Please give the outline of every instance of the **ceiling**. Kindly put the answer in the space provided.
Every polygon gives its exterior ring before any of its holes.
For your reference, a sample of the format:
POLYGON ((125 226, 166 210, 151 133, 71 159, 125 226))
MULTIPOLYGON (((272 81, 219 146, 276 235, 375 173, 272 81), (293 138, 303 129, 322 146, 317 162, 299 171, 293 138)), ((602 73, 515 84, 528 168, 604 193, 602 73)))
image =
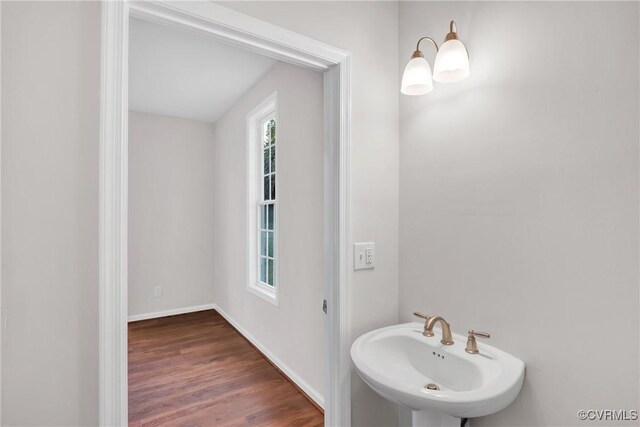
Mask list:
POLYGON ((279 61, 224 44, 204 35, 190 33, 136 19, 130 18, 129 87, 129 107, 133 110, 210 122, 215 122, 234 104, 236 100, 250 88, 279 61))

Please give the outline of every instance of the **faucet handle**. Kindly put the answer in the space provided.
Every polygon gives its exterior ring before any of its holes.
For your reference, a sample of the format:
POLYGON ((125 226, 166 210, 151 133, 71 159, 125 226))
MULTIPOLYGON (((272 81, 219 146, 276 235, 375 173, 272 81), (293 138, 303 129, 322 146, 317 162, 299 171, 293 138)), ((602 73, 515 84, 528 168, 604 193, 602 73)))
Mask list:
POLYGON ((467 343, 465 349, 466 353, 475 354, 479 353, 477 344, 476 337, 486 338, 490 338, 490 334, 488 333, 471 330, 468 330, 468 338, 467 343))
POLYGON ((424 314, 419 312, 414 312, 413 315, 420 318, 424 319, 425 321, 430 319, 428 318, 432 317, 424 314))

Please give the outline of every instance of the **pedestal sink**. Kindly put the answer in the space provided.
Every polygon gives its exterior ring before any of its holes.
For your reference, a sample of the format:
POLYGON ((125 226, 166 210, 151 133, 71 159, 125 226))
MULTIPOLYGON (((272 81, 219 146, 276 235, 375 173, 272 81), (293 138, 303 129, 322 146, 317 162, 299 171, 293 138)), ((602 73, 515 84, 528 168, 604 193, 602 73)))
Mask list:
POLYGON ((444 426, 460 427, 461 419, 485 416, 502 410, 515 400, 523 384, 525 368, 524 362, 509 354, 480 342, 478 355, 465 352, 467 337, 453 333, 454 345, 444 345, 440 343, 441 331, 434 328, 435 337, 422 336, 423 328, 422 323, 407 323, 371 331, 359 337, 352 345, 351 356, 359 375, 376 392, 387 399, 401 405, 400 424, 424 427, 444 426))

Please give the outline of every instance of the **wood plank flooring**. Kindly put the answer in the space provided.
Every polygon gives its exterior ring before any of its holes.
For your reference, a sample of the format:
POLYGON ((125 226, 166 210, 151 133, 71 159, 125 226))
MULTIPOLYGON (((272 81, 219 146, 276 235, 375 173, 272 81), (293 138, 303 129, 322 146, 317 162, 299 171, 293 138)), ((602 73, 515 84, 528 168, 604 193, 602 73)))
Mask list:
POLYGON ((323 414, 231 326, 214 310, 129 323, 129 426, 218 426, 222 427, 247 426, 323 426, 323 414))

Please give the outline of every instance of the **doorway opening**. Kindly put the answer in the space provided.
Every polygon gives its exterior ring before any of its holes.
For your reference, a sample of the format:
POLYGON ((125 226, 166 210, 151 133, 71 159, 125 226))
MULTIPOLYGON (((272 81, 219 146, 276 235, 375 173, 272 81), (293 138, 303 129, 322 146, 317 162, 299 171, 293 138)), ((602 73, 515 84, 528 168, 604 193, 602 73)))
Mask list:
MULTIPOLYGON (((324 298, 328 304, 324 352, 324 390, 325 425, 347 425, 350 421, 349 403, 350 347, 349 324, 349 178, 349 56, 346 52, 269 24, 209 3, 193 4, 126 2, 104 2, 103 7, 103 48, 101 136, 100 279, 100 415, 101 425, 126 425, 128 417, 127 363, 128 283, 129 274, 128 255, 131 240, 128 202, 130 149, 129 144, 129 105, 128 89, 130 17, 216 39, 222 43, 252 51, 291 66, 301 67, 322 73, 323 86, 322 155, 322 250, 324 261, 321 271, 324 298)), ((277 264, 284 261, 284 254, 270 250, 269 238, 273 237, 276 248, 281 240, 286 241, 286 234, 280 235, 280 200, 277 194, 274 208, 275 228, 256 228, 256 275, 258 282, 275 288, 275 303, 270 306, 279 308, 284 302, 285 294, 284 267, 277 264), (267 243, 262 246, 263 233, 267 243), (266 261, 262 271, 262 258, 266 261)), ((226 320, 250 341, 252 333, 229 315, 226 320)), ((265 206, 267 225, 271 199, 262 197, 257 206, 265 206)), ((271 169, 266 177, 263 168, 259 190, 264 195, 264 178, 271 180, 271 169)), ((256 208, 256 224, 262 225, 261 208, 256 208)), ((247 295, 257 296, 248 291, 247 280, 240 286, 247 295)), ((275 129, 284 131, 287 126, 276 123, 275 129)), ((278 182, 279 167, 277 162, 274 178, 278 182)), ((221 315, 225 315, 217 302, 213 302, 221 315)), ((319 311, 323 305, 322 299, 316 302, 319 311)), ((276 136, 275 153, 280 153, 276 136)), ((259 158, 264 161, 264 149, 259 158)))
POLYGON ((229 45, 203 35, 131 17, 129 24, 128 204, 128 425, 199 423, 203 425, 323 425, 326 314, 321 310, 324 297, 323 208, 323 74, 229 45))

